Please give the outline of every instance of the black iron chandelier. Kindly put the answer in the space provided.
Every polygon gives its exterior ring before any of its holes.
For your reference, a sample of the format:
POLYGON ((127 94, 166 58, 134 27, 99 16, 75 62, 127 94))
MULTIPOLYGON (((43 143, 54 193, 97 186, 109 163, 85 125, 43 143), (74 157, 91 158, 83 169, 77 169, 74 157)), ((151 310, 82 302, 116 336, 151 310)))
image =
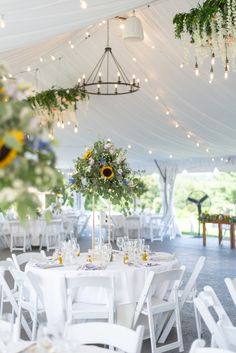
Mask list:
POLYGON ((132 80, 129 80, 124 70, 119 63, 113 53, 109 43, 109 20, 107 20, 107 44, 104 52, 92 71, 87 80, 84 74, 81 79, 78 80, 78 85, 80 89, 88 94, 97 95, 120 95, 133 93, 138 91, 140 87, 140 83, 139 79, 136 79, 135 75, 132 76, 132 80))

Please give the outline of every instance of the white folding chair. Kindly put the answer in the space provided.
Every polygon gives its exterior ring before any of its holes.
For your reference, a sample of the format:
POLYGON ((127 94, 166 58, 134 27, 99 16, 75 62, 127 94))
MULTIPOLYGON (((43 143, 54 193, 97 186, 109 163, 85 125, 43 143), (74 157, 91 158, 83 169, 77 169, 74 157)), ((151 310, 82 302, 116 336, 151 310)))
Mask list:
POLYGON ((115 322, 114 321, 114 291, 113 278, 111 277, 89 275, 87 276, 80 276, 66 277, 67 305, 67 322, 72 323, 73 319, 82 320, 86 319, 93 320, 104 319, 111 323, 115 322), (105 292, 103 296, 104 300, 103 302, 94 302, 86 301, 86 298, 81 299, 82 292, 88 288, 92 291, 101 289, 105 292))
POLYGON ((111 216, 112 226, 112 234, 111 239, 114 243, 116 237, 123 235, 124 235, 125 231, 125 217, 122 215, 113 215, 111 216))
POLYGON ((9 246, 6 235, 5 228, 5 222, 4 220, 0 220, 0 236, 1 248, 5 248, 9 247, 9 246))
POLYGON ((63 220, 63 224, 64 232, 66 236, 66 239, 71 239, 75 237, 78 233, 78 227, 79 217, 74 215, 66 215, 63 220))
POLYGON ((32 250, 31 245, 31 238, 28 228, 27 230, 27 225, 23 226, 19 221, 9 221, 10 237, 10 251, 17 250, 21 250, 25 252, 28 249, 32 250))
POLYGON ((140 234, 141 226, 140 217, 138 216, 127 216, 125 220, 125 224, 126 234, 131 238, 140 238, 140 234))
MULTIPOLYGON (((193 305, 193 299, 196 297, 197 293, 197 280, 204 266, 206 258, 203 256, 201 256, 196 263, 192 273, 187 282, 183 290, 180 289, 178 292, 180 310, 182 309, 186 302, 187 303, 192 303, 193 305)), ((164 343, 169 335, 170 331, 173 326, 175 322, 175 319, 174 312, 169 319, 160 337, 159 341, 160 343, 164 343)), ((195 315, 197 326, 198 338, 202 337, 201 336, 201 321, 196 310, 195 311, 195 315)), ((163 328, 165 323, 163 321, 163 323, 159 325, 159 330, 157 334, 158 335, 160 334, 163 328)), ((194 308, 195 310, 195 305, 194 308)))
MULTIPOLYGON (((32 320, 32 328, 31 335, 30 339, 34 341, 36 338, 36 333, 38 320, 38 316, 44 313, 45 311, 41 304, 41 307, 40 305, 38 291, 35 290, 34 286, 31 285, 31 281, 28 276, 28 274, 22 271, 15 269, 9 269, 19 289, 18 310, 17 316, 19 321, 17 322, 21 323, 22 317, 22 312, 25 311, 29 312, 30 316, 32 320)), ((20 335, 20 329, 19 332, 20 335)))
POLYGON ((14 264, 16 268, 16 269, 21 270, 21 266, 26 264, 28 262, 33 259, 38 260, 40 260, 46 257, 45 251, 43 250, 40 251, 42 252, 27 252, 20 254, 17 255, 13 253, 12 255, 12 259, 14 264))
POLYGON ((163 233, 160 233, 160 229, 161 223, 163 217, 161 216, 151 216, 150 219, 149 223, 150 231, 150 238, 152 243, 154 240, 158 240, 163 241, 163 233))
POLYGON ((119 351, 127 353, 139 353, 141 352, 143 336, 143 326, 138 326, 135 332, 130 329, 123 326, 107 323, 95 322, 90 323, 86 323, 70 325, 66 326, 65 335, 66 339, 75 341, 82 345, 91 344, 96 344, 107 345, 115 348, 119 351))
POLYGON ((55 219, 50 222, 51 223, 46 224, 41 238, 40 249, 41 250, 43 246, 46 246, 47 251, 49 251, 52 249, 54 249, 59 246, 59 243, 61 239, 62 229, 62 221, 59 219, 55 219))
MULTIPOLYGON (((11 305, 12 309, 12 323, 14 320, 14 316, 18 315, 19 310, 18 301, 18 294, 17 297, 16 297, 10 288, 4 276, 4 271, 6 271, 6 267, 5 266, 1 266, 1 262, 0 265, 0 284, 2 291, 4 299, 4 302, 8 302, 11 305)), ((24 329, 29 339, 31 336, 31 331, 27 322, 24 316, 22 314, 22 326, 24 329)), ((14 269, 14 265, 13 263, 9 261, 9 266, 8 270, 10 270, 14 269)))
POLYGON ((192 344, 189 353, 233 353, 233 352, 228 350, 216 348, 204 348, 205 346, 205 341, 200 339, 196 339, 192 344))
MULTIPOLYGON (((225 332, 226 332, 224 328, 231 328, 235 329, 233 326, 231 321, 220 302, 214 291, 210 286, 206 286, 202 292, 200 292, 197 298, 194 298, 194 304, 206 325, 211 334, 211 346, 236 351, 236 341, 233 345, 231 341, 230 341, 225 332), (211 310, 214 310, 215 315, 212 314, 211 310), (216 314, 217 318, 214 318, 216 314)), ((234 332, 234 337, 236 337, 236 329, 234 332)))
POLYGON ((224 280, 230 294, 235 306, 236 306, 236 278, 230 279, 232 278, 225 278, 224 280))
POLYGON ((133 327, 135 328, 139 320, 142 316, 146 316, 148 318, 149 332, 150 336, 152 353, 159 353, 178 348, 181 353, 183 350, 183 343, 179 308, 178 291, 179 283, 183 275, 185 269, 184 267, 180 269, 176 269, 159 273, 150 272, 147 278, 139 300, 136 306, 133 323, 133 327), (158 330, 158 322, 161 317, 167 314, 172 314, 174 311, 177 331, 177 341, 172 343, 157 347, 158 339, 156 335, 156 330, 158 330))
POLYGON ((165 238, 173 239, 175 236, 175 234, 173 234, 173 223, 174 217, 173 215, 169 215, 161 218, 159 224, 157 223, 154 229, 153 233, 151 237, 151 241, 159 240, 163 241, 164 237, 165 238))

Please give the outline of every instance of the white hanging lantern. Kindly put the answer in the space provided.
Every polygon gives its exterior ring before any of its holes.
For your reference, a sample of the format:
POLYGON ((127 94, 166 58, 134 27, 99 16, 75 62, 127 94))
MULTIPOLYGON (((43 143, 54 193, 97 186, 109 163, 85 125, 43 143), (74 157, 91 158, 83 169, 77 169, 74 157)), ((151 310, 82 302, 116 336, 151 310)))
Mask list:
POLYGON ((136 11, 134 11, 132 16, 127 19, 125 23, 125 26, 123 34, 123 39, 133 41, 142 41, 144 38, 144 36, 142 24, 140 19, 136 17, 135 12, 136 11))

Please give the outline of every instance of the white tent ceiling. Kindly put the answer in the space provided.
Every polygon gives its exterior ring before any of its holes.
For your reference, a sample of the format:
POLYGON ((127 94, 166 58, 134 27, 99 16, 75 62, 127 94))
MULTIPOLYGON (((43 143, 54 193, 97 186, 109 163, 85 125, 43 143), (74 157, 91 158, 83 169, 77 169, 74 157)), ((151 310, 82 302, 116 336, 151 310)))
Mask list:
POLYGON ((72 159, 82 152, 85 145, 90 145, 98 138, 111 138, 113 142, 119 146, 126 147, 130 144, 129 159, 133 167, 150 171, 157 170, 152 159, 169 160, 170 156, 178 160, 205 157, 235 155, 236 123, 235 119, 236 105, 235 92, 236 74, 232 72, 226 82, 223 77, 223 68, 220 63, 216 63, 215 81, 209 85, 209 62, 204 64, 197 79, 194 74, 193 52, 185 63, 184 58, 183 44, 175 39, 172 19, 176 12, 189 9, 198 3, 194 0, 163 0, 153 2, 149 8, 144 0, 87 0, 88 8, 82 11, 78 0, 0 0, 1 12, 5 14, 6 28, 0 32, 0 59, 6 62, 12 74, 36 84, 35 69, 39 69, 38 74, 38 89, 46 88, 55 85, 70 87, 76 84, 78 78, 84 73, 88 75, 105 48, 106 28, 105 24, 99 25, 99 21, 128 13, 134 8, 144 27, 145 41, 131 44, 123 40, 119 20, 111 20, 111 45, 118 60, 130 77, 135 73, 141 80, 140 92, 125 96, 103 97, 91 96, 88 105, 81 106, 78 112, 79 128, 78 134, 74 134, 73 129, 57 130, 58 144, 58 163, 60 168, 69 168, 73 166, 72 159), (30 73, 19 73, 26 70, 28 64, 32 68, 30 73), (90 39, 85 40, 85 33, 89 30, 91 35, 90 39), (71 40, 75 47, 72 50, 67 42, 71 40), (55 62, 50 59, 51 55, 55 56, 55 62), (39 60, 41 56, 44 60, 42 64, 39 60), (184 68, 179 68, 184 61, 184 68), (166 110, 170 112, 167 117, 166 110))

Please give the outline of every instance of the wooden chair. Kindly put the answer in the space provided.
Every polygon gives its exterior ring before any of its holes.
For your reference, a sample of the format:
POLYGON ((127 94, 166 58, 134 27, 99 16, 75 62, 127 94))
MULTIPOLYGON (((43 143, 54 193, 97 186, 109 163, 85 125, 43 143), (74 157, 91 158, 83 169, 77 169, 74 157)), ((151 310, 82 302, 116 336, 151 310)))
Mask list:
POLYGON ((89 276, 80 276, 66 277, 67 306, 67 322, 72 323, 73 319, 82 320, 86 319, 89 320, 94 320, 105 319, 110 323, 114 323, 114 292, 113 277, 97 276, 87 275, 89 276), (85 302, 85 300, 80 300, 79 296, 83 290, 87 288, 93 290, 104 289, 104 299, 106 298, 105 302, 101 303, 97 303, 85 302))
POLYGON ((116 350, 121 351, 127 353, 140 353, 141 351, 143 336, 143 326, 138 326, 135 332, 130 329, 123 326, 108 323, 92 322, 93 323, 88 323, 69 325, 66 327, 65 334, 66 339, 72 340, 77 342, 82 345, 91 344, 96 344, 107 345, 116 348, 116 350))
POLYGON ((178 288, 185 269, 184 267, 180 269, 176 269, 159 273, 150 272, 147 278, 139 300, 136 306, 133 323, 133 328, 137 327, 138 320, 143 316, 148 318, 149 332, 150 336, 152 353, 159 353, 178 348, 181 353, 183 350, 183 345, 181 325, 179 307, 178 288), (156 341, 158 344, 158 336, 155 334, 158 329, 158 320, 155 326, 155 321, 157 317, 170 315, 174 312, 177 331, 177 341, 169 344, 166 344, 160 347, 156 347, 156 341))

